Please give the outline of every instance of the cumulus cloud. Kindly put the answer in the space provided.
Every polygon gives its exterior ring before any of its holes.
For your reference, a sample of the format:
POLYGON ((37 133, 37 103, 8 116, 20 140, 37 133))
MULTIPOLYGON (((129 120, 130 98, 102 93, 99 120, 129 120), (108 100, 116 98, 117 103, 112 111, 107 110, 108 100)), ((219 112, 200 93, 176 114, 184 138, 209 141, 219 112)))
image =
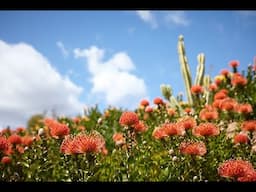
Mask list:
POLYGON ((136 11, 136 13, 140 18, 142 20, 145 22, 150 24, 152 28, 157 28, 158 26, 156 19, 151 11, 143 10, 139 11, 136 11))
POLYGON ((64 45, 61 41, 57 41, 59 42, 56 42, 57 47, 60 49, 62 54, 65 58, 68 57, 69 53, 69 52, 65 47, 64 45))
POLYGON ((166 14, 165 19, 165 21, 169 24, 171 24, 183 26, 187 26, 189 25, 189 21, 184 11, 170 11, 166 14))
POLYGON ((9 44, 1 40, 0 41, 0 128, 8 125, 12 126, 25 125, 27 120, 31 115, 45 111, 54 109, 59 114, 69 115, 76 114, 82 111, 83 104, 79 102, 78 98, 82 92, 82 88, 73 83, 68 77, 61 76, 52 66, 44 56, 30 45, 25 43, 9 44))
POLYGON ((90 80, 91 80, 93 86, 91 90, 91 94, 97 96, 99 98, 103 98, 103 102, 104 102, 108 105, 112 105, 131 109, 137 106, 138 103, 141 98, 146 97, 146 86, 144 80, 132 74, 132 71, 135 70, 135 66, 133 62, 129 56, 124 52, 119 52, 115 54, 107 61, 103 61, 105 51, 95 46, 92 46, 88 49, 82 49, 84 50, 78 48, 74 50, 74 54, 75 58, 85 57, 87 61, 87 66, 90 73, 92 75, 90 80))

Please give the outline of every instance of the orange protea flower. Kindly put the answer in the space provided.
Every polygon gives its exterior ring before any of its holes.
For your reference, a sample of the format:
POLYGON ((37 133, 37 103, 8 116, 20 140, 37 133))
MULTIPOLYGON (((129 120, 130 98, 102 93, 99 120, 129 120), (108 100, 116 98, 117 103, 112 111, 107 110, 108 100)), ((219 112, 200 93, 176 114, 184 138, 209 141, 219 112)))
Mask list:
POLYGON ((21 154, 25 153, 23 152, 25 151, 23 146, 19 145, 17 145, 16 148, 16 150, 21 154))
POLYGON ((247 114, 252 112, 253 110, 251 105, 249 104, 239 104, 238 106, 237 104, 236 110, 238 113, 247 114))
POLYGON ((213 83, 209 85, 209 90, 212 91, 216 91, 217 89, 217 85, 214 83, 213 83))
POLYGON ((134 112, 133 112, 127 111, 129 112, 123 112, 119 120, 120 125, 125 126, 132 126, 138 123, 139 123, 139 119, 138 115, 134 112))
POLYGON ((78 123, 82 120, 78 117, 74 117, 73 120, 73 122, 77 124, 78 123))
POLYGON ((218 91, 214 96, 214 100, 221 100, 226 98, 227 97, 227 93, 223 91, 218 91))
POLYGON ((69 155, 74 154, 76 154, 76 151, 73 144, 74 143, 73 140, 73 136, 72 138, 69 134, 67 137, 66 135, 60 147, 60 151, 65 154, 69 155))
POLYGON ((211 123, 202 123, 200 124, 196 127, 193 129, 192 130, 192 134, 196 136, 214 136, 219 135, 220 131, 218 127, 215 124, 211 123))
POLYGON ((239 61, 235 60, 231 60, 233 61, 230 61, 229 66, 232 66, 230 67, 234 68, 239 66, 239 61))
POLYGON ((0 151, 4 151, 4 152, 8 150, 10 144, 6 138, 2 136, 0 136, 0 151))
POLYGON ((17 133, 21 133, 25 132, 26 129, 23 127, 17 127, 16 130, 17 133))
POLYGON ((199 85, 193 85, 191 88, 192 95, 193 94, 199 94, 203 93, 203 87, 199 85))
POLYGON ((250 120, 248 121, 244 121, 241 126, 241 129, 245 131, 255 131, 256 129, 256 120, 250 120))
POLYGON ((124 133, 115 133, 112 138, 116 145, 121 145, 125 144, 125 138, 123 134, 124 133))
POLYGON ((247 84, 247 79, 240 74, 236 73, 234 74, 233 75, 231 80, 231 84, 234 86, 238 86, 239 85, 243 86, 247 84))
POLYGON ((44 121, 46 125, 47 126, 49 127, 51 136, 54 138, 58 139, 59 138, 69 134, 70 130, 67 125, 60 123, 52 119, 45 119, 45 121, 44 121))
POLYGON ((245 176, 241 177, 238 178, 237 181, 242 182, 255 182, 256 180, 256 171, 249 171, 245 176))
POLYGON ((230 71, 226 69, 222 69, 224 70, 221 70, 220 74, 226 77, 228 76, 229 72, 230 71))
POLYGON ((188 107, 184 109, 184 110, 186 114, 190 114, 192 111, 192 109, 188 107))
POLYGON ((163 130, 166 134, 166 135, 170 136, 175 135, 184 135, 186 133, 184 128, 180 126, 176 126, 178 125, 175 123, 165 123, 161 125, 161 129, 163 129, 163 130))
POLYGON ((18 134, 14 134, 10 136, 9 135, 8 141, 12 144, 21 144, 22 142, 21 136, 17 135, 18 134))
POLYGON ((169 108, 167 110, 168 115, 172 117, 173 117, 176 113, 175 109, 169 108))
POLYGON ((11 162, 11 158, 8 156, 4 156, 3 158, 2 156, 1 163, 6 164, 10 164, 11 162))
POLYGON ((220 165, 218 168, 218 173, 221 177, 236 178, 240 177, 244 177, 249 173, 250 173, 255 170, 254 169, 251 163, 247 161, 242 160, 238 160, 230 159, 232 160, 228 160, 221 164, 220 165))
POLYGON ((207 150, 205 144, 202 142, 182 142, 179 147, 180 152, 183 154, 195 155, 202 156, 206 154, 207 152, 207 150))
POLYGON ((220 109, 220 105, 222 101, 221 99, 217 100, 214 100, 212 104, 212 106, 218 109, 220 109))
POLYGON ((231 111, 235 110, 235 109, 237 105, 237 104, 236 100, 228 97, 228 98, 223 99, 220 104, 219 106, 221 110, 227 111, 231 111))
POLYGON ((166 129, 164 129, 161 127, 156 127, 153 132, 152 135, 155 139, 163 139, 163 138, 168 136, 165 130, 166 129))
POLYGON ((149 113, 153 112, 153 108, 149 106, 148 105, 145 109, 145 112, 149 113))
POLYGON ((215 108, 212 106, 209 105, 207 106, 203 109, 201 110, 199 116, 201 120, 205 120, 207 121, 214 120, 218 119, 218 113, 216 109, 217 108, 215 108))
POLYGON ((197 124, 195 119, 193 117, 187 116, 185 116, 183 117, 179 119, 178 118, 177 125, 179 127, 183 127, 185 130, 194 128, 197 124))
POLYGON ((147 131, 148 128, 147 127, 144 123, 143 121, 139 121, 139 123, 135 124, 134 127, 133 127, 136 132, 143 132, 147 131))
POLYGON ((155 99, 154 97, 153 103, 157 105, 163 105, 164 103, 162 98, 158 97, 156 97, 155 99))
POLYGON ((98 133, 94 132, 94 133, 88 135, 83 133, 75 136, 73 140, 73 143, 74 149, 76 152, 77 153, 88 153, 92 152, 93 153, 97 153, 102 152, 105 146, 105 141, 103 137, 103 136, 98 133))
POLYGON ((27 136, 23 136, 22 139, 22 144, 26 146, 29 146, 33 143, 34 139, 32 136, 26 135, 27 136))
POLYGON ((248 138, 247 134, 243 133, 239 133, 235 135, 234 138, 234 142, 235 144, 240 143, 248 143, 249 142, 249 138, 248 138))
POLYGON ((145 99, 143 99, 142 101, 141 99, 140 105, 145 107, 149 105, 149 101, 145 99))

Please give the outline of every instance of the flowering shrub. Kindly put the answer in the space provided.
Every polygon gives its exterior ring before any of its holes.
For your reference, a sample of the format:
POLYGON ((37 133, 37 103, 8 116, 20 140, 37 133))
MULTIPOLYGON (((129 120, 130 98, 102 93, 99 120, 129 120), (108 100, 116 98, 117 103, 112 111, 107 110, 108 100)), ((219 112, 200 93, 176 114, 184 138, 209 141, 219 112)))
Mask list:
POLYGON ((229 66, 232 70, 223 69, 215 80, 210 82, 205 86, 195 84, 190 89, 193 102, 187 103, 181 99, 175 100, 171 92, 171 88, 167 86, 162 86, 164 93, 164 98, 156 97, 152 101, 144 99, 138 102, 138 108, 133 111, 126 111, 112 107, 107 108, 102 114, 97 107, 88 110, 83 116, 78 116, 74 118, 60 117, 53 119, 45 118, 33 124, 31 129, 20 127, 13 129, 8 128, 0 130, 0 181, 7 181, 149 181, 256 181, 256 67, 256 63, 245 71, 239 72, 239 61, 230 61, 229 66))

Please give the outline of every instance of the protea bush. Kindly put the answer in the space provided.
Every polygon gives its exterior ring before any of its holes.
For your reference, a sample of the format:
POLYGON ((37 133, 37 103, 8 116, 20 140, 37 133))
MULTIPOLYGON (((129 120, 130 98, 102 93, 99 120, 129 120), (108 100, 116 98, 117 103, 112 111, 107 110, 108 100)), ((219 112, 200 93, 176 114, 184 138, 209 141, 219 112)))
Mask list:
MULTIPOLYGON (((86 114, 74 118, 64 117, 58 117, 54 119, 44 118, 35 125, 38 129, 29 129, 21 127, 2 129, 0 133, 0 181, 7 181, 102 181, 191 181, 195 182, 220 181, 256 181, 256 62, 241 72, 239 68, 239 61, 232 61, 226 65, 231 69, 221 69, 219 75, 206 84, 203 80, 204 76, 203 72, 198 73, 201 78, 196 78, 198 83, 193 84, 188 75, 185 79, 186 91, 190 90, 188 103, 181 98, 177 99, 173 96, 170 86, 160 88, 164 91, 163 97, 156 97, 152 101, 142 98, 138 103, 138 107, 132 111, 126 111, 120 108, 110 107, 101 113, 97 107, 93 107, 86 114)), ((183 75, 190 74, 187 62, 185 71, 183 75)), ((199 61, 200 68, 204 68, 204 61, 199 61)))

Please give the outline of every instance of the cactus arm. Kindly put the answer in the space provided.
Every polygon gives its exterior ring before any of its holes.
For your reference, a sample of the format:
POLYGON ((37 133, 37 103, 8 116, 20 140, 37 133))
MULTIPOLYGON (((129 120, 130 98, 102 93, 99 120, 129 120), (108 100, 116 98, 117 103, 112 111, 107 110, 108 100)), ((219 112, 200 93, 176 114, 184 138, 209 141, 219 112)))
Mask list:
POLYGON ((187 59, 185 52, 184 41, 184 39, 182 35, 179 36, 178 47, 178 51, 180 64, 181 66, 181 70, 185 84, 185 88, 188 101, 189 104, 193 105, 192 95, 190 90, 192 85, 191 75, 187 59))
POLYGON ((203 86, 204 77, 205 69, 205 55, 202 53, 201 53, 197 56, 198 62, 196 75, 195 82, 194 84, 197 85, 203 86))

